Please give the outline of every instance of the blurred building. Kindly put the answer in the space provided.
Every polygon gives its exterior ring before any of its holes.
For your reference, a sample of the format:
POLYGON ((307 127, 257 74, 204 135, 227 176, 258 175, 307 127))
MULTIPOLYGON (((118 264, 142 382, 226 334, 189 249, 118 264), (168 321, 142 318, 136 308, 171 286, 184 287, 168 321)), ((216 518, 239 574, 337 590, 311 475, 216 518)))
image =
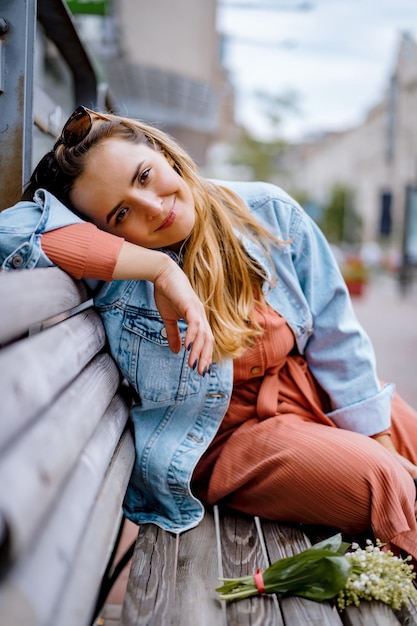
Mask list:
MULTIPOLYGON (((224 134, 229 125, 233 126, 233 112, 234 106, 233 91, 221 62, 220 53, 220 39, 216 29, 217 0, 155 0, 149 3, 138 0, 107 0, 103 14, 94 17, 85 13, 85 0, 68 0, 85 41, 89 45, 103 81, 108 83, 116 112, 141 119, 156 125, 176 137, 190 152, 199 165, 204 164, 208 146, 220 134, 224 134)), ((100 5, 104 0, 96 0, 100 5)))
POLYGON ((77 105, 83 104, 93 109, 106 110, 141 119, 162 128, 180 141, 200 166, 205 165, 207 150, 211 143, 234 135, 238 130, 234 121, 234 91, 222 62, 223 40, 217 29, 217 0, 155 0, 151 3, 140 0, 35 0, 26 4, 23 12, 19 2, 4 2, 1 27, 0 56, 2 61, 0 110, 2 122, 2 148, 0 152, 0 182, 6 190, 0 204, 0 210, 16 202, 36 163, 53 145, 65 121, 77 105))
POLYGON ((314 204, 323 205, 327 200, 333 186, 337 184, 345 186, 353 191, 354 207, 363 220, 363 242, 383 239, 398 249, 402 244, 407 197, 407 188, 417 186, 417 44, 409 34, 405 33, 401 38, 394 69, 383 99, 369 111, 362 124, 345 132, 327 134, 315 140, 296 147, 287 168, 291 171, 291 187, 298 190, 314 204))

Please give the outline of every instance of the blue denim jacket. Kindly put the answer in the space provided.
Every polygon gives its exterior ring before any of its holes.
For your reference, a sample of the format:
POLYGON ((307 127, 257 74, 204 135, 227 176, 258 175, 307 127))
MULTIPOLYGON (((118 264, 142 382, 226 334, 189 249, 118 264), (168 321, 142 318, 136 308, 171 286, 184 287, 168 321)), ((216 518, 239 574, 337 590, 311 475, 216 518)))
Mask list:
MULTIPOLYGON (((174 355, 169 349, 165 331, 153 298, 153 285, 145 281, 130 280, 101 283, 96 292, 95 303, 103 319, 112 353, 122 372, 138 393, 138 400, 132 410, 136 444, 136 460, 124 505, 127 516, 137 523, 153 522, 170 531, 179 532, 197 525, 203 515, 203 506, 190 492, 190 482, 193 469, 213 438, 229 405, 233 380, 233 364, 231 360, 213 364, 209 375, 203 378, 188 366, 186 350, 174 355)), ((277 272, 274 287, 265 286, 265 296, 268 303, 286 319, 294 334, 299 352, 304 355, 315 378, 329 396, 331 403, 330 417, 338 427, 370 435, 383 431, 390 425, 390 406, 394 387, 391 383, 381 389, 376 373, 373 350, 368 338, 356 320, 344 282, 326 241, 317 227, 296 202, 276 186, 263 183, 222 183, 236 191, 246 202, 255 217, 286 244, 273 248, 270 261, 254 241, 242 239, 246 249, 265 269, 270 276, 277 272)), ((22 202, 0 213, 0 261, 2 269, 43 267, 52 265, 40 247, 40 237, 43 232, 81 221, 49 193, 41 190, 36 194, 35 202, 22 202)), ((181 334, 185 335, 185 323, 180 321, 181 334)))

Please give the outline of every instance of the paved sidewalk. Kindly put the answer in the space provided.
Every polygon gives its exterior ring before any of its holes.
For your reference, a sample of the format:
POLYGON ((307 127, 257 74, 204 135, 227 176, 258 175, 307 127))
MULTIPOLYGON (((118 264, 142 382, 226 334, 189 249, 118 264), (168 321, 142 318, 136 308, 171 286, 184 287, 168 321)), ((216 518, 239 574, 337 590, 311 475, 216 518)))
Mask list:
POLYGON ((362 298, 352 298, 356 313, 361 323, 371 338, 376 353, 378 374, 382 380, 395 383, 397 390, 407 402, 417 409, 417 286, 412 285, 406 297, 401 296, 396 279, 390 275, 378 275, 373 278, 362 298))

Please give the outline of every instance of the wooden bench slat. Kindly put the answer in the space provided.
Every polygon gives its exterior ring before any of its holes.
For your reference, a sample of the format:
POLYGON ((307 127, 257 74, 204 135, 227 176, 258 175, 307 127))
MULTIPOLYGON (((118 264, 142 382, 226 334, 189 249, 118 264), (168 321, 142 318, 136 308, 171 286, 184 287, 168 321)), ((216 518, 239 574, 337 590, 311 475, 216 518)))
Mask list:
POLYGON ((0 370, 3 374, 0 378, 1 420, 0 450, 4 449, 10 440, 28 427, 29 423, 42 411, 44 411, 104 345, 105 341, 104 329, 95 310, 87 310, 22 342, 10 345, 0 353, 0 370))
POLYGON ((59 398, 49 411, 19 438, 11 452, 4 453, 0 460, 0 483, 4 485, 13 485, 13 499, 6 491, 0 490, 0 510, 9 527, 11 535, 10 549, 12 558, 26 548, 43 517, 48 511, 62 484, 89 438, 92 434, 116 391, 119 377, 116 366, 109 355, 103 354, 96 357, 69 388, 59 398))
POLYGON ((71 278, 68 274, 57 268, 45 268, 27 271, 0 271, 0 288, 1 292, 0 305, 0 345, 10 341, 26 332, 29 328, 63 312, 78 306, 87 299, 87 292, 84 284, 71 278))
POLYGON ((33 626, 51 626, 55 623, 52 618, 56 600, 61 596, 88 521, 91 512, 111 458, 117 445, 127 420, 127 409, 123 399, 116 397, 112 403, 80 457, 79 462, 63 487, 48 518, 44 522, 42 528, 28 547, 22 559, 18 560, 4 581, 0 590, 0 615, 9 615, 13 605, 19 603, 30 609, 31 621, 9 622, 16 626, 23 626, 29 623, 33 626))
POLYGON ((279 523, 262 520, 262 529, 264 536, 266 545, 271 562, 297 554, 303 550, 311 547, 311 541, 302 530, 300 527, 291 524, 279 523))
MULTIPOLYGON (((399 622, 391 608, 380 602, 362 602, 359 607, 349 606, 343 613, 343 622, 345 626, 399 626, 399 622)), ((409 624, 408 620, 406 623, 409 624)))
POLYGON ((52 622, 54 626, 90 626, 92 613, 95 606, 98 590, 117 534, 122 512, 121 507, 134 461, 135 453, 131 432, 126 431, 113 457, 97 498, 94 508, 89 519, 67 580, 60 596, 59 605, 55 607, 52 622))
MULTIPOLYGON (((292 556, 311 546, 310 540, 302 531, 299 527, 293 525, 270 522, 263 520, 262 526, 265 542, 271 563, 279 559, 292 556)), ((301 597, 280 598, 281 609, 284 617, 285 623, 306 623, 306 620, 312 624, 316 624, 322 626, 341 626, 342 622, 338 613, 334 606, 329 602, 318 603, 301 597)))
POLYGON ((415 602, 410 602, 408 606, 403 606, 400 611, 395 611, 395 615, 397 616, 398 621, 402 624, 409 626, 417 626, 417 606, 415 602))
MULTIPOLYGON (((245 576, 254 574, 258 568, 264 569, 270 564, 266 561, 258 531, 254 519, 228 513, 222 513, 220 520, 221 552, 224 577, 228 578, 245 576)), ((276 595, 266 595, 262 597, 254 597, 226 603, 228 625, 238 624, 242 626, 248 625, 255 626, 276 626, 284 624, 276 595)))
POLYGON ((170 624, 170 619, 174 608, 175 596, 174 598, 179 536, 169 533, 152 524, 147 524, 140 527, 133 557, 127 589, 122 612, 121 626, 160 626, 164 624, 170 624))
POLYGON ((180 535, 179 544, 175 603, 175 623, 184 626, 214 626, 221 626, 226 624, 225 603, 219 600, 215 588, 220 585, 218 555, 215 549, 216 543, 216 532, 212 513, 207 513, 199 526, 180 535))
POLYGON ((98 623, 102 626, 120 626, 121 622, 121 614, 122 606, 113 604, 106 604, 100 616, 100 620, 98 623))
POLYGON ((286 624, 310 624, 320 626, 342 626, 343 622, 335 606, 333 606, 328 602, 317 602, 299 597, 288 597, 280 599, 281 608, 284 618, 286 624))

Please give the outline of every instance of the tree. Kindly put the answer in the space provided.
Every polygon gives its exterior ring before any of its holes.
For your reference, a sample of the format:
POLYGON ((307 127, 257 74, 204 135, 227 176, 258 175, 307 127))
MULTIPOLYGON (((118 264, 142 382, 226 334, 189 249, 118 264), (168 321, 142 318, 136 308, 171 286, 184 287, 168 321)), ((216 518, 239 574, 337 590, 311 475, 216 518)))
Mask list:
POLYGON ((266 120, 270 131, 270 140, 257 138, 247 129, 244 129, 241 135, 232 145, 230 161, 233 165, 244 165, 250 168, 252 179, 268 181, 273 181, 276 174, 281 168, 281 161, 289 146, 288 142, 280 136, 282 118, 284 114, 298 110, 297 96, 293 91, 283 95, 274 94, 258 91, 254 94, 259 105, 261 113, 266 120))
POLYGON ((244 165, 250 168, 252 178, 257 180, 272 181, 279 165, 279 158, 284 154, 287 147, 287 142, 278 139, 268 142, 256 139, 245 130, 240 138, 233 143, 230 158, 230 162, 234 165, 244 165))
POLYGON ((342 243, 355 244, 359 243, 361 239, 362 221, 361 217, 354 208, 353 203, 353 192, 347 187, 341 184, 336 184, 331 191, 329 202, 324 208, 323 215, 320 226, 329 241, 333 243, 342 243))

